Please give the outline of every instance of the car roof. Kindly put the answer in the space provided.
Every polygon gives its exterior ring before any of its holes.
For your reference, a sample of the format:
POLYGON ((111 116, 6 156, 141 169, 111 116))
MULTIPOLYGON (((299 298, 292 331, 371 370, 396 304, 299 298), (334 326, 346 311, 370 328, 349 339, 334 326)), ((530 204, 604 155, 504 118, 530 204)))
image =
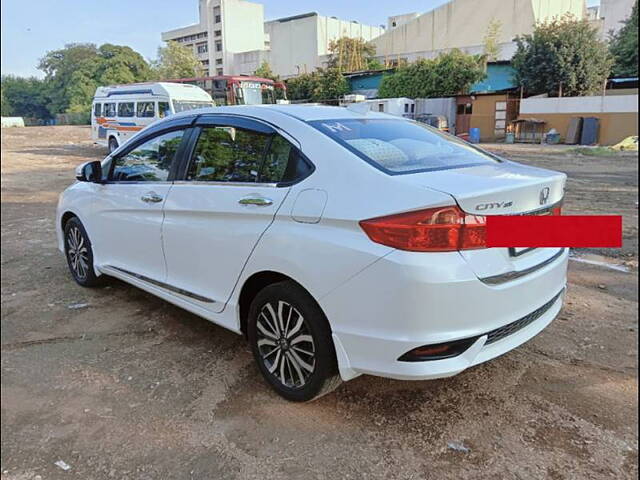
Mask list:
POLYGON ((190 116, 214 114, 225 114, 244 115, 254 117, 260 119, 264 119, 270 112, 274 112, 292 117, 304 122, 319 120, 354 119, 391 118, 400 119, 400 117, 388 115, 376 112, 358 112, 345 107, 326 106, 295 104, 280 104, 276 105, 225 106, 185 111, 166 118, 167 120, 181 116, 190 116))

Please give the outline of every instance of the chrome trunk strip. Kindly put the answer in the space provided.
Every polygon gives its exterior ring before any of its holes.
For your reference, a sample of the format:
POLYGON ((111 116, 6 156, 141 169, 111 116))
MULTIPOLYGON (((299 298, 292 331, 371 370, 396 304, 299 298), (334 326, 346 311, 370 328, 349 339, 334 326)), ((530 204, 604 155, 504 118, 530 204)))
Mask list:
POLYGON ((164 289, 202 302, 209 303, 215 303, 215 301, 206 297, 204 297, 168 284, 150 278, 115 266, 108 265, 107 267, 118 271, 125 274, 133 277, 137 279, 164 289))
POLYGON ((563 248, 551 257, 538 264, 523 270, 517 271, 513 271, 493 276, 479 278, 484 283, 490 285, 497 285, 508 282, 527 275, 536 271, 552 263, 560 257, 567 249, 563 248))

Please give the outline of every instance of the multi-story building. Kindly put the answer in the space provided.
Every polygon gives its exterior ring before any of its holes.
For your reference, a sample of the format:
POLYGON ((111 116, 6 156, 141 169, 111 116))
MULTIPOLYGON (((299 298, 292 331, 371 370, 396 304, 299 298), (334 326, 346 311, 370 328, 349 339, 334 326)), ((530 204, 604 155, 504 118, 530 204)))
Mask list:
POLYGON ((312 12, 304 14, 269 21, 264 24, 265 34, 268 42, 266 49, 259 51, 250 51, 236 55, 235 70, 237 74, 250 74, 264 61, 268 62, 273 71, 284 78, 295 76, 301 73, 313 71, 324 66, 330 53, 329 46, 332 41, 341 37, 361 38, 366 41, 370 41, 383 33, 385 28, 366 25, 353 21, 341 20, 335 17, 328 17, 312 12))
POLYGON ((636 0, 601 0, 600 9, 600 15, 603 21, 603 28, 602 26, 603 35, 606 39, 611 33, 617 33, 623 26, 623 21, 630 17, 635 1, 636 0))
POLYGON ((455 47, 473 55, 482 53, 488 28, 492 20, 500 24, 498 40, 500 51, 498 61, 509 61, 516 49, 515 37, 533 32, 534 24, 569 14, 579 19, 587 19, 606 36, 609 31, 620 28, 622 20, 630 14, 634 0, 602 0, 600 8, 587 8, 585 0, 464 0, 452 0, 426 13, 410 13, 388 17, 388 27, 364 25, 357 22, 319 15, 314 12, 264 22, 264 6, 245 0, 199 0, 200 23, 162 33, 162 40, 175 40, 192 48, 202 63, 205 75, 252 74, 263 62, 267 61, 274 72, 285 79, 324 66, 328 58, 330 42, 340 37, 362 38, 375 46, 378 59, 390 66, 403 61, 411 62, 421 58, 432 58, 455 47))
POLYGON ((163 41, 176 41, 194 50, 203 67, 203 75, 214 75, 233 74, 234 54, 254 50, 260 50, 265 48, 264 20, 264 10, 263 5, 243 0, 199 0, 199 23, 165 32, 161 36, 163 41))
POLYGON ((251 74, 266 60, 274 72, 286 78, 305 71, 310 72, 323 65, 329 52, 329 45, 331 41, 343 36, 371 40, 384 32, 384 28, 364 25, 354 21, 347 21, 319 15, 315 12, 264 22, 264 10, 262 5, 244 0, 200 0, 200 23, 162 33, 162 40, 178 42, 193 49, 203 65, 204 73, 210 75, 237 74, 251 74))
POLYGON ((391 64, 401 61, 411 62, 421 58, 432 58, 445 51, 457 48, 471 54, 482 53, 488 26, 493 20, 500 23, 499 43, 501 48, 499 60, 510 60, 517 46, 513 40, 516 36, 531 33, 536 23, 569 14, 581 19, 587 15, 585 0, 481 0, 452 0, 440 7, 419 15, 411 14, 390 17, 391 25, 386 32, 373 40, 378 58, 391 64))
POLYGON ((623 26, 625 20, 629 18, 632 12, 633 6, 636 0, 601 0, 599 5, 588 7, 587 12, 587 18, 593 27, 598 28, 602 40, 607 41, 611 35, 617 33, 623 26))
POLYGON ((421 15, 420 13, 414 13, 402 14, 389 17, 388 16, 387 27, 389 31, 401 25, 403 25, 415 19, 421 15))

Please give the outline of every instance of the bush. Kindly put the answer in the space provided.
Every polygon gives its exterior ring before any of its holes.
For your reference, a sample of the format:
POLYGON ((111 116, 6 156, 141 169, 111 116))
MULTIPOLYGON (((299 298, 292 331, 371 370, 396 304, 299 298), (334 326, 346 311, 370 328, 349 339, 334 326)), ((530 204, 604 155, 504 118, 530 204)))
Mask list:
POLYGON ((469 55, 455 49, 450 52, 441 55, 435 59, 422 59, 406 66, 401 66, 392 74, 384 75, 378 93, 379 98, 407 97, 412 98, 428 98, 448 96, 466 92, 475 83, 485 78, 484 57, 469 55))

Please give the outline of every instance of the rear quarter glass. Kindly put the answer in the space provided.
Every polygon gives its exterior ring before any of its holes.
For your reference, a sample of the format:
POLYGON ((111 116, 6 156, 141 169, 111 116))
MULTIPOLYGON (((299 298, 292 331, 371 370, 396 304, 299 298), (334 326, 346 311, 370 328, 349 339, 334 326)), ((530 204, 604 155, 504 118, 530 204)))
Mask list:
POLYGON ((396 175, 475 166, 479 165, 501 163, 500 159, 471 145, 451 135, 446 134, 424 124, 404 119, 337 119, 312 121, 309 124, 370 164, 390 175, 396 175))

